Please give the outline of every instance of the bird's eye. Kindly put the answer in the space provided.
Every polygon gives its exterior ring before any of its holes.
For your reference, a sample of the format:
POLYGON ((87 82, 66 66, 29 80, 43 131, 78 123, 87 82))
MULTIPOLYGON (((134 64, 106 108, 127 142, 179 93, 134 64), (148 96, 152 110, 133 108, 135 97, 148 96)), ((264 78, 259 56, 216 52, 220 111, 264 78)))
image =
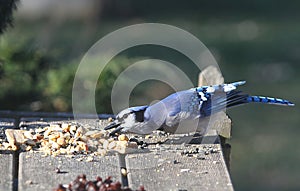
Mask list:
POLYGON ((127 118, 129 114, 127 113, 125 114, 124 114, 122 118, 127 118))

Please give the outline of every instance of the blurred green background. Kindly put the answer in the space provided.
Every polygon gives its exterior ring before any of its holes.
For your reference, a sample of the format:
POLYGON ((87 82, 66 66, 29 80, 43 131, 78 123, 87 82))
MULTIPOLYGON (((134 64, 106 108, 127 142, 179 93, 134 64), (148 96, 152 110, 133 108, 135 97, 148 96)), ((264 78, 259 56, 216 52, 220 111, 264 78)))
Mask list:
MULTIPOLYGON (((283 107, 256 104, 235 108, 227 112, 233 120, 233 136, 230 142, 232 146, 231 174, 235 190, 300 190, 300 150, 298 146, 300 130, 299 108, 300 58, 300 1, 259 0, 247 1, 211 1, 195 0, 176 2, 168 0, 162 1, 130 0, 126 1, 108 0, 76 0, 72 1, 44 0, 39 1, 25 0, 19 2, 17 11, 14 12, 14 27, 7 28, 0 37, 0 110, 49 111, 72 111, 71 99, 73 78, 77 67, 85 52, 103 36, 122 27, 142 22, 155 22, 173 25, 192 33, 208 47, 215 57, 227 82, 242 80, 246 80, 247 84, 241 89, 252 94, 272 96, 288 99, 295 103, 296 107, 283 107)), ((127 66, 145 58, 157 58, 173 63, 186 72, 196 86, 199 71, 195 67, 186 57, 175 51, 162 47, 145 45, 126 50, 112 60, 99 79, 96 95, 97 112, 102 113, 111 113, 110 92, 115 79, 127 66)), ((154 81, 142 82, 135 88, 130 99, 132 105, 148 103, 155 99, 160 99, 173 91, 168 85, 154 81)), ((2 21, 4 16, 0 14, 2 21)))

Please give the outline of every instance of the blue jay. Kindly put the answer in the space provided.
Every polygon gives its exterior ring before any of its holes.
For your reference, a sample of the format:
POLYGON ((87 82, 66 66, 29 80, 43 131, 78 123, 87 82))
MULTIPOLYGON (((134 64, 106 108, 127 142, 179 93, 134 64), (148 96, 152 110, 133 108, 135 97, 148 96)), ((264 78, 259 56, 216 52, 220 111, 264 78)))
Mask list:
POLYGON ((117 133, 124 133, 129 132, 139 134, 149 134, 155 130, 163 130, 168 132, 169 129, 177 128, 180 124, 184 124, 181 128, 180 133, 200 132, 204 132, 206 127, 201 126, 201 122, 208 119, 210 115, 214 114, 223 110, 236 106, 253 102, 272 104, 291 106, 295 105, 289 101, 281 99, 261 96, 250 96, 240 91, 236 90, 237 86, 245 84, 245 81, 234 82, 234 83, 218 85, 197 87, 175 93, 150 106, 138 106, 125 109, 119 113, 114 121, 105 128, 105 130, 116 128, 111 132, 111 136, 117 133), (197 127, 192 130, 187 128, 189 125, 197 127))

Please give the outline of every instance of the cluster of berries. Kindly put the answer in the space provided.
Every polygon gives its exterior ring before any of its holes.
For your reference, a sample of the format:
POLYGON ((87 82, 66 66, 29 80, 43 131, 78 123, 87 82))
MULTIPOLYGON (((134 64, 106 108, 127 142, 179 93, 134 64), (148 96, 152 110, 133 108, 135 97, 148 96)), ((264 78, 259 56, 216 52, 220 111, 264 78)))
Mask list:
MULTIPOLYGON (((92 181, 90 181, 86 179, 86 175, 83 174, 83 175, 76 176, 78 177, 68 185, 66 186, 60 184, 54 191, 135 191, 131 189, 127 187, 122 188, 122 184, 118 181, 114 182, 111 180, 111 177, 109 177, 103 180, 101 177, 96 177, 96 180, 92 181)), ((143 186, 139 186, 141 187, 137 190, 134 190, 137 191, 145 191, 144 187, 143 186)))

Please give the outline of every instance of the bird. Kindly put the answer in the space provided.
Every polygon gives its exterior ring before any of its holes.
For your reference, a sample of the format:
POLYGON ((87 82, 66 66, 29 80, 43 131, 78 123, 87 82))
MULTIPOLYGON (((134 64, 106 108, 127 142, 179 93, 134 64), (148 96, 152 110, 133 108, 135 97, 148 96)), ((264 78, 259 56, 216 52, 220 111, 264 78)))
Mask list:
POLYGON ((131 107, 125 109, 118 113, 114 121, 104 128, 106 130, 114 129, 109 135, 114 135, 122 133, 133 133, 142 135, 149 134, 156 130, 162 130, 167 132, 171 132, 175 130, 180 133, 189 133, 198 132, 203 135, 207 128, 207 123, 212 115, 213 115, 228 108, 250 103, 261 103, 288 106, 294 106, 294 104, 287 100, 277 98, 261 96, 252 96, 238 90, 237 87, 246 83, 246 81, 239 81, 231 83, 218 85, 205 86, 197 87, 173 93, 165 98, 152 105, 147 105, 131 107))

